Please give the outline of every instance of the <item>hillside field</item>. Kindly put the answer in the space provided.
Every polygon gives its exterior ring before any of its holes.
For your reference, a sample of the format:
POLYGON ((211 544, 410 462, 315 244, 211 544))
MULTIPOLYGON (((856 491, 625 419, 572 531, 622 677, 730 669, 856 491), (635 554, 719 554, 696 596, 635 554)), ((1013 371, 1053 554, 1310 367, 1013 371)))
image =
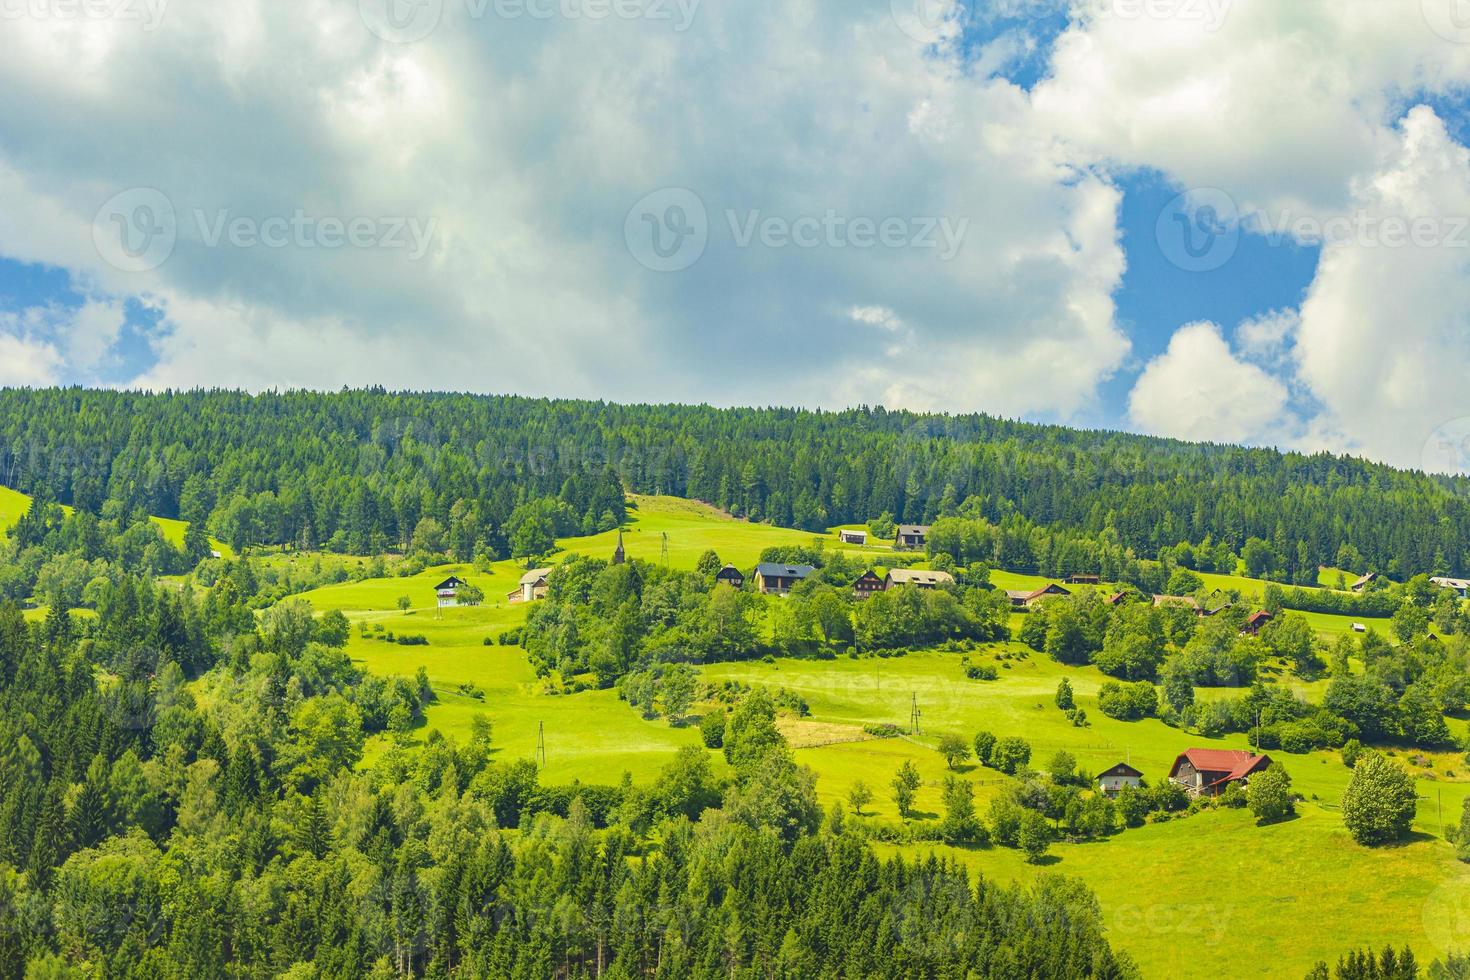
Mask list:
MULTIPOLYGON (((1427 959, 1470 941, 1470 876, 1441 837, 1470 792, 1470 772, 1459 754, 1430 755, 1431 768, 1419 768, 1421 801, 1414 841, 1401 847, 1370 851, 1354 844, 1342 828, 1338 804, 1351 774, 1334 752, 1278 756, 1307 800, 1297 820, 1259 829, 1246 811, 1209 812, 1124 832, 1103 843, 1057 845, 1041 870, 1026 864, 1019 852, 1001 848, 953 852, 967 865, 1006 882, 1049 871, 1079 876, 1098 893, 1115 943, 1134 954, 1150 978, 1175 975, 1178 943, 1191 945, 1192 965, 1204 973, 1300 977, 1317 961, 1363 941, 1409 943, 1427 959), (1247 931, 1262 954, 1242 964, 1232 937, 1247 931)), ((808 700, 811 717, 782 722, 801 762, 814 768, 823 805, 844 801, 854 781, 864 780, 877 794, 867 813, 897 819, 887 783, 905 758, 917 764, 924 779, 917 811, 938 816, 945 763, 933 748, 943 733, 1020 735, 1030 740, 1038 768, 1060 748, 1075 754, 1084 770, 1097 771, 1127 758, 1152 780, 1164 779, 1175 756, 1187 747, 1248 747, 1242 735, 1214 743, 1151 720, 1126 724, 1103 717, 1094 699, 1105 677, 1093 668, 1066 668, 1013 643, 990 646, 969 656, 1002 667, 997 682, 967 681, 958 653, 918 652, 905 657, 709 664, 703 669, 707 681, 737 680, 789 689, 808 700), (1051 703, 1059 679, 1068 677, 1092 725, 1076 729, 1051 703), (920 736, 885 740, 864 735, 865 722, 907 724, 916 701, 922 714, 920 736)), ((429 647, 402 647, 353 633, 349 653, 375 673, 406 676, 425 665, 441 701, 429 710, 428 727, 462 736, 476 712, 492 718, 496 746, 505 758, 531 758, 543 723, 547 749, 546 782, 616 783, 625 771, 641 782, 651 779, 679 746, 700 744, 697 730, 643 719, 609 690, 548 696, 518 649, 483 643, 523 621, 526 607, 504 601, 522 571, 514 562, 499 562, 488 579, 458 565, 432 569, 413 577, 336 585, 303 596, 320 610, 342 609, 353 621, 429 638, 429 647), (452 572, 483 586, 488 602, 478 609, 435 610, 433 585, 452 572), (484 701, 456 693, 462 683, 479 687, 484 701), (406 615, 395 608, 402 594, 416 603, 406 615)), ((743 568, 752 565, 762 548, 775 544, 809 544, 814 535, 737 521, 688 501, 640 497, 624 544, 631 557, 660 562, 665 532, 672 565, 689 568, 707 547, 743 568)), ((963 766, 982 814, 1008 778, 989 770, 963 766)), ((617 533, 564 542, 565 554, 611 555, 617 533)), ((1048 580, 996 571, 992 580, 1001 588, 1037 587, 1048 580)), ((1325 639, 1347 627, 1336 617, 1312 617, 1325 639)), ((1231 586, 1257 596, 1263 583, 1231 578, 1231 586)), ((904 847, 914 857, 937 850, 932 844, 904 847)), ((1201 691, 1202 700, 1239 693, 1201 691)), ((1319 697, 1322 683, 1298 686, 1319 697)), ((884 549, 870 547, 877 565, 884 549)))

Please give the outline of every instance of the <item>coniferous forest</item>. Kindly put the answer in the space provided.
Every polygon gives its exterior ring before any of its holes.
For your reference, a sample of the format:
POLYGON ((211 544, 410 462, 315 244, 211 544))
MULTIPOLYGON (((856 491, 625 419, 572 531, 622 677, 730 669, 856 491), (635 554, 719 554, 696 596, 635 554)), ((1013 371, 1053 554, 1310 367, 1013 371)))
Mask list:
MULTIPOLYGON (((431 515, 468 549, 483 546, 498 555, 534 554, 549 536, 607 530, 623 521, 623 489, 700 499, 748 519, 816 531, 843 522, 931 523, 968 500, 986 520, 1004 526, 1031 526, 1152 557, 1183 542, 1243 551, 1253 539, 1271 547, 1283 580, 1310 585, 1320 564, 1399 576, 1470 573, 1470 480, 1410 473, 1355 459, 1210 445, 1011 422, 980 415, 950 417, 861 409, 841 413, 612 404, 485 396, 389 393, 383 390, 248 394, 220 391, 153 394, 71 389, 0 391, 0 484, 100 514, 106 506, 202 523, 233 546, 276 544, 366 554, 407 547, 420 519, 431 515)), ((1035 569, 1049 574, 1043 556, 1031 555, 1035 569)))

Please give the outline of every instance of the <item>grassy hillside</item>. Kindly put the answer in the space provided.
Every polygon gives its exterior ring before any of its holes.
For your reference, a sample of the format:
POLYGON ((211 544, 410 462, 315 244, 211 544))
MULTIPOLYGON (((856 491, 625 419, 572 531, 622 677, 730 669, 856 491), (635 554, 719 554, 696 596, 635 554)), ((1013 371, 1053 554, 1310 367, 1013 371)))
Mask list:
MULTIPOLYGON (((4 533, 22 517, 30 507, 31 498, 6 487, 0 486, 0 533, 4 533)), ((149 519, 161 529, 166 540, 176 547, 182 547, 188 523, 180 520, 153 517, 149 519)), ((211 537, 212 547, 226 557, 233 558, 235 554, 229 546, 211 537)), ((69 514, 72 508, 62 507, 69 514)))

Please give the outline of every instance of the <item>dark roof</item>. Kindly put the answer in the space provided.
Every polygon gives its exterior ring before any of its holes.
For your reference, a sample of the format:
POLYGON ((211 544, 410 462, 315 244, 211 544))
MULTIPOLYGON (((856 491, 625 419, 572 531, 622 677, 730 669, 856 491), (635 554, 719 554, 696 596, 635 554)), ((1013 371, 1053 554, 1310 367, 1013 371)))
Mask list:
POLYGON ((899 525, 896 533, 900 536, 926 535, 931 531, 931 526, 923 525, 899 525))
POLYGON ((463 580, 452 575, 451 577, 438 584, 435 588, 438 591, 457 588, 462 585, 466 584, 463 580))
POLYGON ((756 573, 764 578, 790 578, 803 579, 815 573, 817 568, 804 565, 789 565, 773 563, 760 563, 756 569, 756 573))
POLYGON ((1107 777, 1119 777, 1142 778, 1144 774, 1126 763, 1120 763, 1098 774, 1099 779, 1107 777))
POLYGON ((744 576, 742 572, 734 566, 726 564, 716 574, 716 578, 730 578, 737 577, 743 580, 744 576))

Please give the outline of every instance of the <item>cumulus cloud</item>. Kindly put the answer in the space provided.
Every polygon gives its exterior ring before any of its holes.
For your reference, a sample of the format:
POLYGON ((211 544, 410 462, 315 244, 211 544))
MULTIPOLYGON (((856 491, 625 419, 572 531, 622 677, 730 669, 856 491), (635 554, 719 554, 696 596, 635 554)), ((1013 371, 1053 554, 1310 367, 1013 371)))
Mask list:
POLYGON ((42 387, 53 384, 57 381, 62 364, 62 357, 55 347, 47 343, 5 333, 3 320, 0 320, 0 387, 42 387))
POLYGON ((1450 138, 1437 114, 1423 106, 1411 112, 1400 127, 1398 144, 1374 173, 1354 185, 1353 204, 1360 218, 1355 234, 1327 242, 1319 271, 1302 306, 1294 353, 1298 376, 1324 408, 1313 426, 1313 439, 1406 466, 1419 467, 1436 432, 1470 415, 1462 390, 1470 373, 1470 161, 1470 152, 1450 138), (1423 234, 1414 242, 1416 226, 1423 234))
POLYGON ((1166 352, 1148 364, 1130 394, 1129 411, 1134 422, 1150 433, 1190 440, 1282 444, 1280 427, 1288 400, 1288 390, 1279 380, 1235 356, 1216 325, 1209 323, 1188 324, 1175 333, 1166 352))
POLYGON ((818 404, 863 400, 1065 418, 1087 407, 1129 350, 1112 305, 1125 263, 1117 232, 1118 189, 1061 150, 1017 87, 972 71, 899 28, 888 4, 822 0, 790 6, 702 4, 686 33, 653 21, 471 17, 475 5, 446 4, 445 25, 415 45, 384 44, 357 20, 356 5, 310 0, 290 7, 245 0, 229 10, 172 5, 155 32, 120 23, 14 21, 0 37, 0 84, 34 96, 0 104, 0 176, 21 206, 0 221, 0 255, 65 266, 104 296, 142 295, 163 316, 143 385, 391 384, 611 397, 818 404), (259 223, 301 211, 312 217, 434 220, 436 232, 423 258, 377 248, 266 247, 208 240, 219 219, 259 223), (159 267, 126 275, 98 260, 90 228, 100 203, 131 186, 163 191, 177 216, 177 244, 159 267), (644 268, 625 241, 630 207, 659 188, 687 188, 698 197, 709 244, 695 265, 674 274, 644 268), (740 237, 746 222, 829 222, 842 229, 813 247, 740 237), (853 301, 902 321, 909 341, 896 351, 888 330, 854 330, 853 301), (887 222, 899 232, 875 242, 858 229, 887 222))

